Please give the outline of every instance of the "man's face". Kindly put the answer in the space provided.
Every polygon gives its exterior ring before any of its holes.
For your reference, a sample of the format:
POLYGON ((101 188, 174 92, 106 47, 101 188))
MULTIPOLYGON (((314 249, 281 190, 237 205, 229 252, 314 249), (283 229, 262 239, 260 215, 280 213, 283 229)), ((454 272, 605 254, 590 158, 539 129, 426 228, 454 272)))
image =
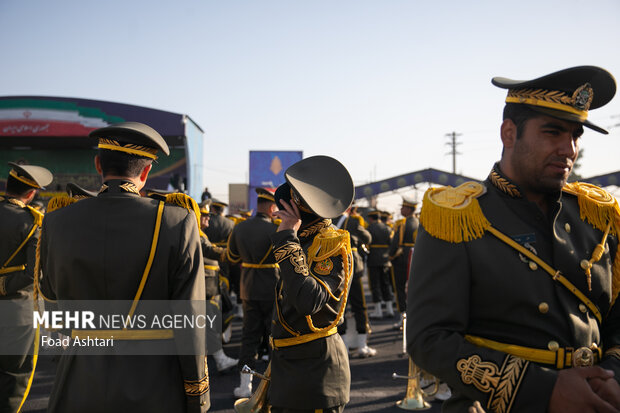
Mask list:
POLYGON ((210 219, 210 215, 207 213, 202 213, 200 219, 201 224, 201 228, 204 229, 208 227, 209 225, 210 219))
POLYGON ((402 216, 407 217, 411 215, 412 215, 413 211, 414 211, 413 208, 406 206, 401 206, 401 210, 400 211, 402 216))
POLYGON ((565 184, 570 174, 579 151, 579 140, 584 128, 578 123, 560 120, 547 116, 540 116, 526 121, 521 137, 515 140, 514 145, 508 153, 511 168, 514 173, 513 179, 526 191, 544 194, 560 191, 565 184))

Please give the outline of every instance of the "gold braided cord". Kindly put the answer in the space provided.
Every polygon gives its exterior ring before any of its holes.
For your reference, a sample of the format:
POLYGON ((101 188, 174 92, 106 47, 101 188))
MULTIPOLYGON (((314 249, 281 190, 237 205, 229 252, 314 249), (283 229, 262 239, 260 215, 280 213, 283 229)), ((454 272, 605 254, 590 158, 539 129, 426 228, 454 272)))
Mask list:
MULTIPOLYGON (((352 254, 350 242, 350 234, 345 230, 336 230, 330 227, 321 230, 314 240, 308 251, 308 267, 313 262, 319 262, 336 255, 340 254, 344 271, 345 271, 344 288, 337 300, 341 303, 338 313, 333 322, 327 326, 322 328, 318 328, 314 326, 310 315, 306 315, 306 320, 311 331, 316 332, 323 332, 335 327, 343 316, 345 311, 350 281, 353 272, 352 265, 352 254)), ((335 298, 328 287, 327 289, 328 293, 335 298)))
POLYGON ((18 180, 19 181, 35 188, 42 188, 35 181, 23 176, 19 176, 16 171, 13 168, 9 173, 10 176, 18 180))
MULTIPOLYGON (((42 217, 40 221, 35 215, 35 220, 31 229, 29 233, 23 241, 2 266, 2 268, 5 268, 21 250, 26 244, 30 238, 34 235, 36 229, 40 227, 42 223, 42 217)), ((33 209, 32 210, 37 212, 38 213, 39 212, 33 209)))
POLYGON ((584 120, 587 118, 588 110, 593 98, 593 94, 590 87, 585 85, 576 90, 573 96, 569 97, 565 92, 541 89, 512 89, 508 91, 506 103, 514 103, 527 104, 555 109, 575 114, 584 120), (584 92, 588 94, 588 98, 585 102, 581 101, 578 102, 579 92, 584 92))
POLYGON ((49 213, 72 204, 73 203, 77 202, 77 200, 65 194, 63 195, 56 196, 50 199, 47 206, 47 212, 49 213))
POLYGON ((164 202, 160 201, 158 207, 155 226, 148 260, 144 270, 143 275, 129 312, 128 316, 130 319, 133 315, 140 299, 150 271, 154 258, 158 241, 162 218, 164 207, 164 202))
POLYGON ((561 273, 560 271, 554 269, 536 255, 529 250, 525 248, 509 237, 494 228, 490 226, 487 230, 497 238, 535 262, 536 264, 550 275, 554 281, 558 281, 562 285, 587 306, 601 324, 602 321, 602 316, 597 306, 565 277, 561 273))
POLYGON ((209 391, 209 378, 208 371, 202 379, 195 381, 184 380, 184 384, 185 392, 187 396, 199 396, 209 391))
POLYGON ((99 141, 98 148, 110 150, 115 151, 119 151, 131 154, 150 158, 151 159, 157 159, 156 152, 157 154, 157 149, 140 145, 132 144, 127 144, 121 145, 118 141, 111 139, 101 138, 99 141))

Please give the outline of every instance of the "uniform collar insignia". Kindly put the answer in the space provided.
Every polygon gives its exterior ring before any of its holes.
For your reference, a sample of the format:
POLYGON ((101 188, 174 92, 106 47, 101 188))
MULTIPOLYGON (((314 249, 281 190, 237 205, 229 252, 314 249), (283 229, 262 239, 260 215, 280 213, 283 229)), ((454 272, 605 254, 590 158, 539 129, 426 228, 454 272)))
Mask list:
POLYGON ((140 193, 136 186, 132 183, 127 181, 117 180, 112 180, 104 183, 100 189, 98 194, 105 193, 115 193, 126 192, 135 194, 140 195, 140 193))
POLYGON ((7 201, 12 204, 18 206, 22 208, 26 208, 26 204, 23 202, 15 198, 7 198, 7 201))
POLYGON ((491 183, 500 190, 511 197, 516 198, 521 198, 522 196, 517 186, 501 173, 498 162, 496 163, 488 177, 491 183))
POLYGON ((319 219, 318 222, 316 221, 311 222, 309 225, 302 229, 299 235, 300 238, 304 237, 308 237, 319 232, 322 229, 329 227, 332 223, 331 219, 319 219))

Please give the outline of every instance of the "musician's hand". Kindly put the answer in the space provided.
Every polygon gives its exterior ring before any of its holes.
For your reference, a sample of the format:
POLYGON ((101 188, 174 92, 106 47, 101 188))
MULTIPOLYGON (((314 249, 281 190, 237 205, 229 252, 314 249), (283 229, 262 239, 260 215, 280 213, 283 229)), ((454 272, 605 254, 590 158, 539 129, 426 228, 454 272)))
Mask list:
POLYGON ((620 385, 613 377, 606 380, 597 377, 588 380, 589 383, 593 391, 604 400, 609 403, 617 409, 620 409, 620 385))
POLYGON ((475 401, 472 406, 469 407, 468 412, 469 413, 485 413, 485 411, 482 407, 480 403, 481 402, 475 401))
POLYGON ((594 391, 590 386, 588 380, 596 379, 607 380, 613 378, 613 372, 594 365, 593 367, 585 367, 571 368, 559 371, 557 380, 552 392, 548 407, 548 413, 618 413, 619 411, 598 395, 594 391))
POLYGON ((301 225, 301 216, 296 204, 293 202, 289 203, 283 200, 279 200, 280 204, 285 208, 274 212, 273 215, 281 219, 282 221, 278 228, 278 232, 280 231, 292 229, 297 232, 301 225))

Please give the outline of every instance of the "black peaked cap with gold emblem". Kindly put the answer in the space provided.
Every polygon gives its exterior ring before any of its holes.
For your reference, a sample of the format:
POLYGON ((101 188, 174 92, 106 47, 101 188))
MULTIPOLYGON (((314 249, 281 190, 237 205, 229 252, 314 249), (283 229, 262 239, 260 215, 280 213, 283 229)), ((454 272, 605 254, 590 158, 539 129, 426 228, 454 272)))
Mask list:
POLYGON ((286 183, 282 185, 276 190, 275 199, 278 201, 291 199, 298 205, 304 221, 304 214, 313 214, 323 218, 336 218, 349 208, 354 198, 354 188, 353 181, 347 169, 336 159, 326 156, 319 155, 304 159, 290 166, 285 172, 286 183))
POLYGON ((606 70, 595 66, 580 66, 562 70, 531 80, 514 80, 501 77, 495 77, 491 80, 494 85, 508 90, 507 103, 525 104, 535 111, 560 119, 579 123, 600 133, 607 134, 606 130, 594 124, 587 120, 589 110, 601 107, 608 103, 614 96, 616 91, 616 82, 613 76, 606 70))
POLYGON ((8 164, 12 168, 9 173, 9 177, 15 179, 36 189, 43 189, 53 181, 53 175, 49 170, 41 166, 29 165, 21 165, 10 161, 8 164))
POLYGON ((169 148, 162 136, 154 129, 147 125, 137 122, 122 122, 94 130, 89 135, 89 137, 99 138, 98 148, 123 152, 152 159, 157 159, 157 153, 160 149, 166 155, 170 154, 169 148))

